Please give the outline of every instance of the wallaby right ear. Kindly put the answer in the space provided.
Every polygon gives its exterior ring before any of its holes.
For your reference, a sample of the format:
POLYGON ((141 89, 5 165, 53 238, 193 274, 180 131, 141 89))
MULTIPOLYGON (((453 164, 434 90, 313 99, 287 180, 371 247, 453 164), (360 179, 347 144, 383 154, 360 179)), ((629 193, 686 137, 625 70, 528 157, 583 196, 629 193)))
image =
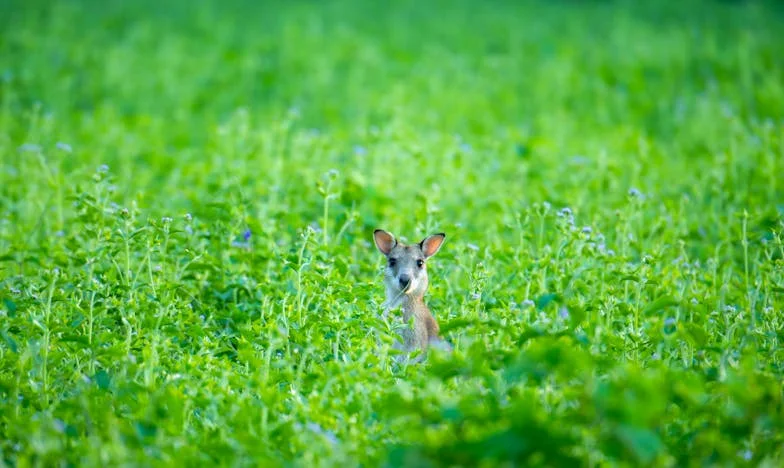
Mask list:
POLYGON ((382 254, 388 255, 397 243, 393 235, 386 231, 377 228, 374 232, 374 240, 377 247, 382 254))
POLYGON ((426 259, 436 254, 440 248, 445 238, 445 233, 437 233, 429 236, 419 243, 426 259))

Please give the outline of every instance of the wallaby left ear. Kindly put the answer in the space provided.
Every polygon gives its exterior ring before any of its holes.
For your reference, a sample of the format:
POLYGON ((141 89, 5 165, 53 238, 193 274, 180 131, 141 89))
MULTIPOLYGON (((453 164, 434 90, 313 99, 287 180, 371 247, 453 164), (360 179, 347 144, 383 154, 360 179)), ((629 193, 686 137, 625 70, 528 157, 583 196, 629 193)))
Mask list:
POLYGON ((420 246, 426 258, 432 256, 437 253, 443 243, 445 239, 445 233, 437 233, 429 236, 420 242, 420 246))

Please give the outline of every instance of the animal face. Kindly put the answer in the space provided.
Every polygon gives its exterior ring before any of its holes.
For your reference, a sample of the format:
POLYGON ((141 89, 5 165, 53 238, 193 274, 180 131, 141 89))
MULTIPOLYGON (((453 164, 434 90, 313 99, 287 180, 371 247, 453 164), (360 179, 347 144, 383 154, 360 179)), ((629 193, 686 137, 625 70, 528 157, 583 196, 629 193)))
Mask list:
POLYGON ((428 279, 426 265, 427 259, 437 253, 445 238, 445 234, 440 233, 429 236, 417 244, 408 245, 397 242, 393 235, 383 230, 375 230, 374 235, 375 243, 380 252, 386 256, 387 262, 385 270, 385 282, 389 305, 394 306, 406 295, 418 297, 423 296, 428 286, 428 279))

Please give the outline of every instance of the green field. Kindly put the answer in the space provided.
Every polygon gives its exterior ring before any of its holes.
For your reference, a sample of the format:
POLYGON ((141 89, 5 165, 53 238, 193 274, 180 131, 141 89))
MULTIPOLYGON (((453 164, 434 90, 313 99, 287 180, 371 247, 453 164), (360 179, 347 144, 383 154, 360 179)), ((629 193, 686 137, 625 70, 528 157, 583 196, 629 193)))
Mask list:
POLYGON ((784 5, 773 1, 552 2, 474 1, 393 2, 86 1, 0 0, 0 466, 701 466, 783 466, 784 455, 784 5), (442 230, 447 241, 430 263, 429 304, 455 351, 450 355, 433 351, 423 364, 396 364, 392 343, 402 324, 399 313, 382 319, 384 257, 373 246, 373 229, 385 228, 412 242, 442 230))

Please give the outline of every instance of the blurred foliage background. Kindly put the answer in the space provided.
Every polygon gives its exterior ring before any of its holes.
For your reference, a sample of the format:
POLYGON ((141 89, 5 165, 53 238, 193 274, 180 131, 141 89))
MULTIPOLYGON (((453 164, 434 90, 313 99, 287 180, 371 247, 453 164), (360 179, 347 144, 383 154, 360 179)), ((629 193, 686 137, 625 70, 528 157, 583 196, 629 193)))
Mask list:
POLYGON ((128 464, 496 466, 506 464, 605 466, 779 465, 782 461, 784 232, 784 7, 775 1, 414 2, 296 1, 0 1, 0 462, 11 466, 128 464), (414 241, 437 229, 447 233, 447 243, 431 264, 430 305, 456 351, 451 357, 432 352, 425 365, 394 365, 390 346, 399 318, 380 318, 382 259, 370 242, 377 226, 414 241))

